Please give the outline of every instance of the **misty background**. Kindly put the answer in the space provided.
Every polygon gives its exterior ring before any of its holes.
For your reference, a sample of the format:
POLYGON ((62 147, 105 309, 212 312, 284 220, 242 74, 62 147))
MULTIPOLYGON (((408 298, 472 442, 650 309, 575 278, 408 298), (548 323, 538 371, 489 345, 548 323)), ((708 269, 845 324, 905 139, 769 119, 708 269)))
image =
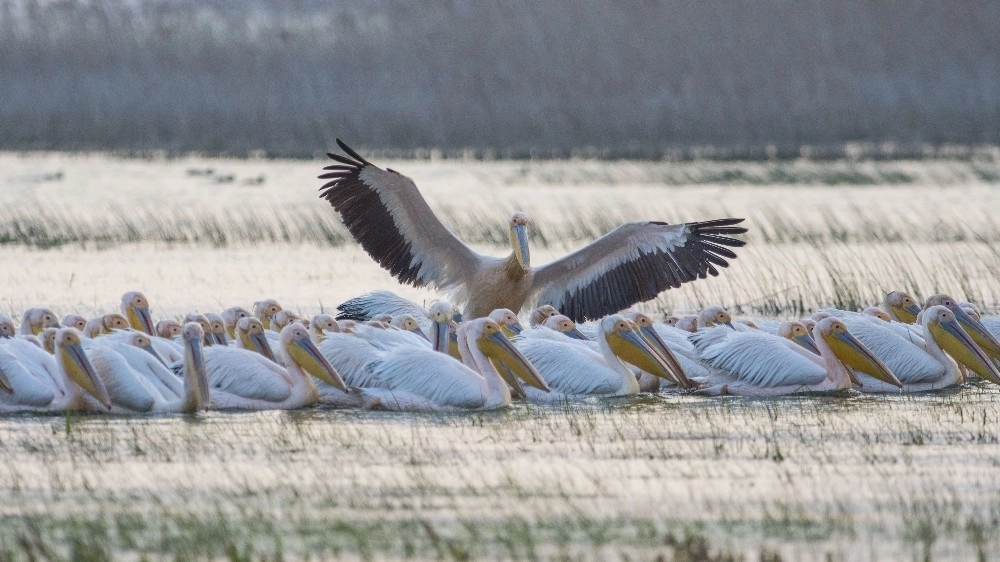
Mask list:
POLYGON ((636 157, 691 156, 737 157, 838 156, 859 149, 874 155, 907 155, 1000 142, 1000 3, 975 1, 838 2, 820 1, 694 2, 503 2, 433 1, 428 2, 202 1, 59 2, 14 0, 0 4, 0 149, 106 150, 309 157, 334 147, 336 136, 364 149, 413 155, 427 149, 485 157, 562 156, 636 157))

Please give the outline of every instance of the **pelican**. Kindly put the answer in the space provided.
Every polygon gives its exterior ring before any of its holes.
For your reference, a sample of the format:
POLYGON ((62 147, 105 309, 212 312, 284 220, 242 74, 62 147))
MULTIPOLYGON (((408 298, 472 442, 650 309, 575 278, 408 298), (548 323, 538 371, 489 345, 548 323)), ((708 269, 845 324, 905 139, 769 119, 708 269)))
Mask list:
MULTIPOLYGON (((655 329, 655 324, 649 316, 635 311, 629 311, 623 315, 633 323, 635 327, 653 349, 659 352, 664 362, 669 368, 667 373, 670 377, 665 380, 682 388, 693 388, 698 385, 691 382, 687 377, 677 358, 670 348, 655 329)), ((640 386, 644 385, 651 391, 659 389, 661 377, 656 377, 650 373, 642 371, 639 378, 640 386)))
POLYGON ((928 298, 924 308, 926 310, 936 305, 942 305, 954 313, 955 317, 975 343, 995 362, 1000 361, 1000 341, 987 330, 980 321, 973 317, 960 306, 956 300, 947 295, 937 294, 928 298))
POLYGON ((288 310, 283 310, 276 312, 272 319, 272 329, 276 332, 280 332, 284 327, 293 322, 297 322, 305 324, 300 316, 288 310))
POLYGON ((201 409, 208 409, 210 400, 208 383, 202 355, 203 332, 197 323, 189 323, 183 328, 181 338, 184 343, 184 357, 180 370, 184 378, 182 385, 171 371, 164 366, 152 346, 150 336, 138 331, 123 331, 95 339, 87 348, 89 358, 93 367, 102 380, 111 398, 113 413, 163 413, 172 412, 191 413, 201 409))
MULTIPOLYGON (((24 369, 42 385, 50 389, 53 394, 52 399, 57 395, 65 394, 66 389, 62 382, 63 378, 59 375, 57 365, 51 353, 47 350, 45 340, 40 347, 34 341, 35 336, 28 336, 20 335, 15 337, 0 340, 0 349, 5 349, 15 357, 24 369)), ((39 335, 45 337, 47 333, 55 332, 56 328, 47 328, 39 335)), ((19 397, 15 397, 15 401, 20 401, 19 397)), ((52 344, 54 353, 54 338, 52 344)))
POLYGON ((52 385, 53 398, 47 405, 0 404, 0 412, 27 411, 53 412, 74 411, 85 411, 89 409, 87 402, 84 397, 84 392, 92 396, 110 412, 112 406, 111 399, 101 379, 95 372, 82 347, 81 335, 74 328, 62 328, 57 331, 55 341, 55 356, 50 358, 56 365, 55 373, 59 379, 59 385, 52 385))
POLYGON ((113 313, 95 317, 88 321, 84 329, 83 334, 89 338, 93 338, 99 335, 108 334, 115 330, 124 330, 129 328, 128 320, 122 315, 117 313, 113 313))
POLYGON ((275 299, 266 299, 253 303, 253 314, 262 324, 265 329, 273 329, 271 325, 271 321, 275 314, 283 309, 282 308, 275 299))
POLYGON ((195 313, 191 313, 186 315, 183 321, 186 324, 192 322, 198 323, 204 333, 203 344, 206 346, 211 346, 217 344, 213 334, 211 323, 204 314, 195 313))
POLYGON ((252 316, 250 312, 243 308, 238 306, 234 306, 226 309, 220 314, 225 324, 226 329, 230 339, 235 341, 236 337, 236 326, 238 321, 242 318, 252 316))
POLYGON ((228 345, 227 332, 223 318, 219 314, 213 313, 206 313, 205 316, 209 323, 209 327, 211 332, 210 336, 213 341, 213 344, 220 345, 228 345))
POLYGON ((265 331, 261 322, 255 317, 249 316, 238 319, 236 328, 235 347, 245 349, 259 354, 273 362, 277 362, 276 358, 270 345, 265 335, 265 331))
POLYGON ((87 319, 82 316, 75 314, 66 314, 61 321, 61 326, 65 327, 74 328, 82 333, 87 323, 87 319))
POLYGON ((523 329, 515 313, 509 309, 502 308, 491 311, 488 317, 499 325, 509 339, 521 333, 523 329))
POLYGON ((123 294, 120 305, 120 312, 127 320, 130 327, 135 330, 151 336, 154 335, 154 325, 152 321, 148 299, 140 291, 130 291, 123 294))
MULTIPOLYGON (((960 364, 993 383, 1000 384, 1000 372, 962 327, 954 313, 945 306, 935 305, 923 310, 920 315, 928 353, 938 364, 939 368, 930 375, 921 377, 914 376, 913 372, 897 371, 905 392, 915 392, 935 390, 965 383, 965 376, 958 366, 960 364)), ((865 392, 895 392, 896 389, 879 380, 875 380, 862 374, 859 378, 862 384, 860 391, 865 392)), ((903 348, 898 352, 911 352, 915 348, 911 345, 909 349, 903 348)))
POLYGON ((813 330, 813 338, 820 354, 816 355, 785 338, 759 331, 733 331, 721 326, 698 331, 691 338, 703 361, 727 374, 709 377, 700 393, 718 395, 773 396, 806 392, 819 392, 850 389, 852 384, 850 369, 860 370, 899 388, 901 384, 887 367, 849 332, 846 326, 837 318, 829 317, 818 321, 813 330))
POLYGON ((696 318, 697 329, 709 328, 719 325, 724 325, 733 330, 737 330, 732 321, 731 315, 719 306, 709 306, 700 311, 696 318))
POLYGON ((156 335, 165 339, 171 340, 178 336, 180 336, 182 332, 182 327, 179 322, 172 320, 162 320, 156 323, 156 335))
POLYGON ((520 311, 530 301, 552 305, 574 321, 597 319, 652 298, 667 289, 710 275, 714 276, 736 256, 728 247, 742 247, 745 242, 728 236, 747 232, 737 225, 744 219, 725 219, 672 225, 656 221, 627 223, 580 250, 544 266, 531 268, 527 237, 528 217, 522 212, 513 213, 508 226, 513 253, 505 259, 478 254, 454 236, 433 213, 412 180, 392 170, 375 167, 338 139, 337 143, 347 155, 327 154, 338 163, 326 167, 320 178, 331 180, 321 188, 321 195, 339 213, 345 225, 370 256, 402 283, 454 291, 468 318, 484 317, 497 307, 520 311))
POLYGON ((546 383, 534 368, 503 334, 499 326, 487 317, 464 322, 458 329, 458 342, 463 360, 459 362, 448 356, 428 349, 409 348, 383 353, 381 359, 369 365, 377 385, 358 389, 366 407, 376 407, 393 410, 424 411, 450 411, 494 409, 508 405, 511 400, 509 384, 519 384, 504 377, 512 372, 534 388, 547 391, 546 383), (499 372, 495 365, 502 365, 499 372))
POLYGON ((0 313, 0 338, 13 338, 16 333, 15 325, 11 317, 0 313))
POLYGON ((891 319, 906 324, 913 324, 917 322, 917 317, 921 310, 915 299, 911 296, 901 291, 892 291, 883 299, 882 306, 891 319))
POLYGON ((327 332, 340 332, 340 327, 336 320, 330 314, 321 313, 313 317, 308 328, 312 341, 318 345, 326 336, 327 332))
POLYGON ((205 364, 211 386, 213 408, 221 409, 293 409, 315 404, 319 399, 319 393, 311 375, 347 393, 347 388, 339 375, 312 342, 305 327, 297 323, 291 323, 280 332, 280 352, 284 357, 285 369, 255 353, 233 347, 215 346, 204 349, 205 364))
POLYGON ((543 324, 547 318, 561 314, 553 305, 544 304, 533 309, 529 315, 529 326, 538 326, 543 324))
POLYGON ((538 392, 533 388, 524 389, 529 400, 547 401, 590 396, 614 396, 636 394, 641 390, 635 375, 626 365, 623 360, 645 371, 670 380, 670 368, 659 353, 653 349, 625 318, 619 315, 610 315, 601 320, 599 336, 597 340, 598 351, 591 350, 577 340, 568 339, 561 341, 530 337, 516 340, 517 347, 538 370, 553 392, 547 393, 538 392))
POLYGON ((49 309, 35 307, 37 308, 30 308, 23 313, 20 329, 20 333, 26 335, 36 335, 46 328, 59 326, 59 322, 54 313, 49 309))
POLYGON ((379 349, 388 350, 400 345, 424 347, 430 347, 437 351, 444 353, 450 353, 451 335, 453 312, 450 304, 445 301, 435 301, 428 310, 427 317, 431 323, 430 332, 430 337, 417 335, 408 330, 384 329, 362 325, 355 326, 354 335, 370 343, 379 349))

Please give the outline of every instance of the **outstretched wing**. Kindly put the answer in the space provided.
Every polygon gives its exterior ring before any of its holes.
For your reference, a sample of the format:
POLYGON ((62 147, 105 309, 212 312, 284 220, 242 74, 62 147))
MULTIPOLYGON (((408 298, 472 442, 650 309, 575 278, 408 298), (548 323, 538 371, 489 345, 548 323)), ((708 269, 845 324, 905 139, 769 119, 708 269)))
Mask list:
POLYGON ((702 222, 671 225, 663 222, 644 222, 626 223, 587 246, 560 259, 540 267, 535 271, 532 284, 538 305, 550 304, 575 321, 599 318, 653 298, 666 289, 679 287, 682 283, 719 274, 717 267, 728 267, 726 258, 734 259, 737 255, 727 247, 742 247, 746 242, 728 236, 746 233, 746 228, 735 226, 744 220, 728 218, 702 222))
POLYGON ((381 169, 371 164, 338 139, 337 143, 348 156, 327 153, 336 163, 323 168, 329 171, 318 177, 331 180, 320 188, 322 198, 326 199, 340 215, 346 227, 369 255, 401 282, 417 286, 431 285, 441 288, 452 287, 471 277, 478 268, 483 257, 471 250, 440 222, 419 192, 412 180, 394 171, 381 169))

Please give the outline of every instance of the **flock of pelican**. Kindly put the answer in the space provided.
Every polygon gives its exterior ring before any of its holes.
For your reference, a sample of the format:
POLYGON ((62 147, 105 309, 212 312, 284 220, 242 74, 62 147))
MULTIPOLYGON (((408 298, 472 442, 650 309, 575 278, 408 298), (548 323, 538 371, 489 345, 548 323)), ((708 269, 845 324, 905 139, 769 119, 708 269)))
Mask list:
POLYGON ((403 411, 459 411, 503 408, 514 400, 545 402, 667 391, 715 395, 773 396, 800 393, 854 390, 873 393, 925 392, 961 385, 977 377, 1000 385, 1000 318, 983 316, 978 308, 943 295, 932 295, 921 308, 912 296, 892 291, 879 306, 855 312, 827 308, 800 320, 779 322, 771 319, 735 320, 722 307, 709 307, 694 315, 657 321, 632 310, 580 325, 548 304, 531 311, 527 329, 511 309, 498 308, 483 317, 463 319, 446 300, 436 301, 427 309, 384 290, 343 302, 337 319, 325 313, 306 320, 268 299, 254 304, 251 311, 238 306, 221 311, 153 322, 147 297, 132 291, 122 297, 120 312, 87 319, 71 313, 60 319, 50 309, 34 308, 24 311, 19 327, 9 316, 0 315, 0 412, 100 412, 121 414, 243 409, 293 409, 318 404, 403 411))

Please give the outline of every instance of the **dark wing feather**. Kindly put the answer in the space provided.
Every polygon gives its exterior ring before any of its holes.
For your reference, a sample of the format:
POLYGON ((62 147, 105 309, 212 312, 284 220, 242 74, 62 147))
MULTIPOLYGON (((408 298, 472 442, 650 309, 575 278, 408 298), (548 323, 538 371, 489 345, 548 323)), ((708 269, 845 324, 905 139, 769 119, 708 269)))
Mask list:
POLYGON ((671 225, 661 222, 640 222, 624 224, 586 247, 537 269, 531 285, 538 304, 551 304, 576 322, 599 318, 653 298, 666 289, 679 287, 683 283, 719 274, 717 267, 728 267, 727 260, 737 257, 728 247, 742 247, 746 242, 728 236, 746 233, 746 228, 736 227, 743 219, 720 219, 711 221, 671 225))
POLYGON ((431 285, 440 288, 453 287, 470 278, 477 271, 483 257, 474 252, 457 238, 440 222, 421 195, 412 180, 395 172, 380 169, 367 161, 338 138, 337 143, 347 156, 329 153, 329 157, 338 163, 323 168, 330 171, 318 177, 331 180, 320 188, 320 196, 328 201, 340 215, 346 227, 369 255, 401 282, 417 286, 431 285))

